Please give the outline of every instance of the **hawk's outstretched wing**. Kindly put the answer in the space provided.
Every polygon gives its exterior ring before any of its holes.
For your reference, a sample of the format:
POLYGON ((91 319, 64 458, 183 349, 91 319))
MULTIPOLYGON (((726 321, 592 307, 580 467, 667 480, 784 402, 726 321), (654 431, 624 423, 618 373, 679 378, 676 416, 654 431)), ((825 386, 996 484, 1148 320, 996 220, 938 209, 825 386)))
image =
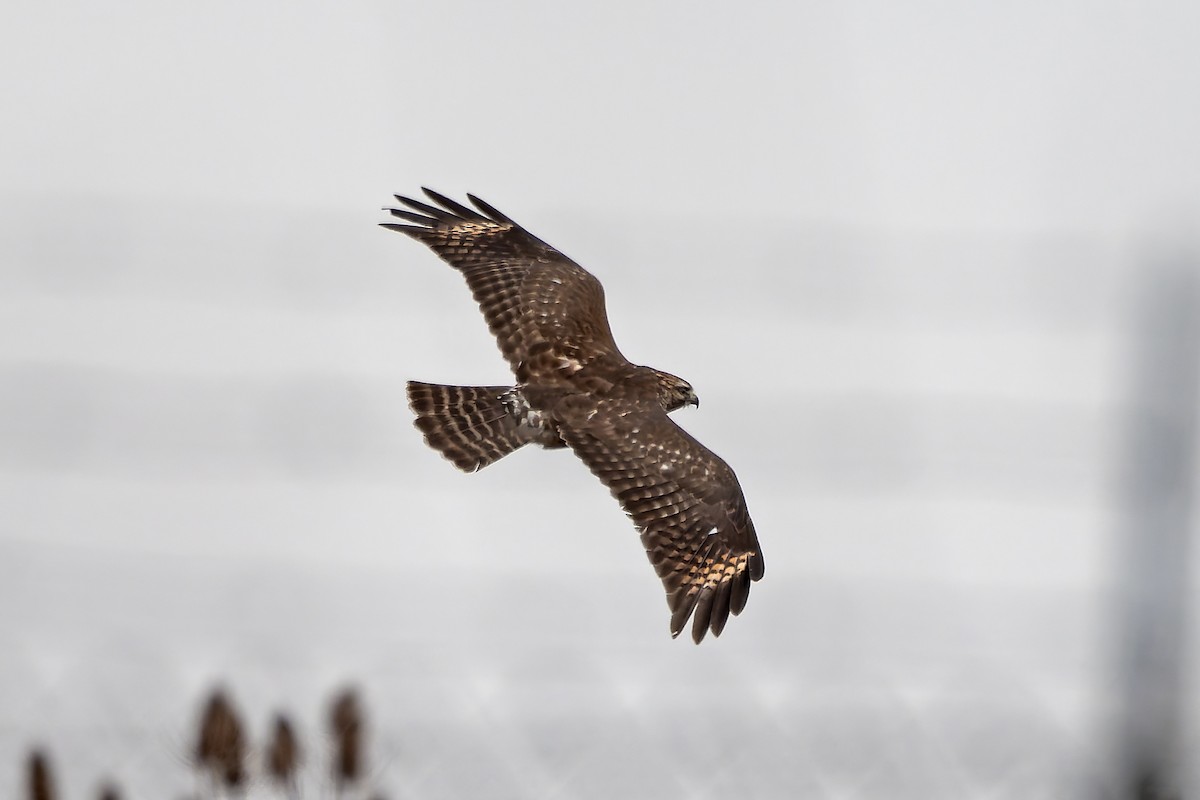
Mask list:
POLYGON ((671 612, 671 634, 677 637, 694 611, 692 638, 698 644, 709 630, 718 637, 731 613, 737 616, 746 604, 751 582, 763 577, 764 565, 761 549, 737 478, 727 464, 670 420, 665 411, 655 403, 600 400, 586 422, 559 427, 563 439, 612 492, 640 531, 646 551, 665 587, 671 612))
POLYGON ((763 576, 763 557, 737 478, 727 464, 668 419, 668 412, 696 399, 690 384, 675 375, 628 363, 617 349, 609 327, 601 285, 591 274, 487 204, 468 194, 473 209, 425 188, 432 204, 396 195, 403 208, 388 209, 401 222, 384 225, 420 241, 463 274, 519 384, 514 387, 451 387, 409 383, 409 395, 427 441, 465 469, 476 469, 531 441, 549 447, 567 444, 608 487, 637 526, 647 553, 667 591, 673 637, 693 618, 692 637, 698 644, 709 630, 718 637, 731 614, 742 612, 752 583, 763 576))
POLYGON ((437 206, 397 195, 397 201, 412 210, 392 208, 387 211, 409 224, 383 223, 384 227, 404 233, 430 247, 439 257, 462 272, 518 382, 551 381, 564 370, 568 375, 599 356, 610 356, 625 362, 614 341, 607 319, 602 286, 593 275, 483 201, 469 194, 475 210, 428 189, 422 190, 437 206))

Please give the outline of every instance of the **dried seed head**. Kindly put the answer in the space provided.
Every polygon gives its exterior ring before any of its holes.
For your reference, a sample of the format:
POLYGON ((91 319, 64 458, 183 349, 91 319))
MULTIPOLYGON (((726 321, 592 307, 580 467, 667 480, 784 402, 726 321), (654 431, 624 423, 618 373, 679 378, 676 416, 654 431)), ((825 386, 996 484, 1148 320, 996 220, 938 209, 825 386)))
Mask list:
POLYGON ((30 752, 28 760, 28 776, 29 796, 30 800, 54 800, 57 796, 55 791, 53 775, 46 754, 39 749, 35 749, 30 752))
POLYGON ((346 689, 336 697, 331 707, 330 726, 334 741, 333 772, 335 780, 341 785, 353 784, 362 777, 364 770, 364 723, 362 709, 355 689, 346 689))
POLYGON ((273 732, 267 753, 267 771, 278 783, 289 784, 295 779, 302 757, 299 744, 292 725, 285 715, 280 714, 275 717, 273 732))
POLYGON ((199 734, 194 756, 198 767, 208 770, 228 787, 239 787, 245 779, 244 763, 246 746, 243 727, 233 706, 224 691, 218 688, 211 694, 201 719, 199 734))

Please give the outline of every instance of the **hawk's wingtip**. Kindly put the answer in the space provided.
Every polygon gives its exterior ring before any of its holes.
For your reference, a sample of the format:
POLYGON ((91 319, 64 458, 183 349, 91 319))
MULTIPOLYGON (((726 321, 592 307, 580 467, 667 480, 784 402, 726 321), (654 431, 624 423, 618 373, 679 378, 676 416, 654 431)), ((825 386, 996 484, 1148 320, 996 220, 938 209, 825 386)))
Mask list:
POLYGON ((467 193, 468 200, 486 216, 494 221, 519 227, 513 220, 485 201, 473 194, 467 193))
POLYGON ((380 222, 379 226, 388 230, 402 233, 414 237, 419 237, 419 235, 427 230, 426 228, 420 228, 412 226, 395 223, 385 222, 380 222))

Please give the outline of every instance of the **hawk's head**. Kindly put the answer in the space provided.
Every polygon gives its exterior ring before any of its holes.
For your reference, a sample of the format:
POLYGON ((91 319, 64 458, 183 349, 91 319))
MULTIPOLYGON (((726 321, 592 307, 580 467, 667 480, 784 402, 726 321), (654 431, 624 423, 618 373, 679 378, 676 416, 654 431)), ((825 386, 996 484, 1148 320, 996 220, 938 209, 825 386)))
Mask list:
POLYGON ((661 371, 655 370, 658 383, 659 402, 668 413, 687 405, 699 406, 699 400, 692 386, 686 381, 676 376, 661 371))

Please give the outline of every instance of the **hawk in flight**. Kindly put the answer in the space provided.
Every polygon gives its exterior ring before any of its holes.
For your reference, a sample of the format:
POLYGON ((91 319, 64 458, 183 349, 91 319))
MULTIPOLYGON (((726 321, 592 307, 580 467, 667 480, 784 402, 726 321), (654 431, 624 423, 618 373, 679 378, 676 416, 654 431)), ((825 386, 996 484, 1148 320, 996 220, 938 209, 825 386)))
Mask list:
POLYGON ((425 188, 429 203, 396 195, 403 208, 386 209, 401 222, 382 224, 426 245, 464 277, 516 378, 515 386, 457 386, 408 382, 408 400, 427 443, 464 471, 474 472, 531 442, 547 448, 569 447, 612 492, 639 532, 648 555, 666 590, 674 638, 692 617, 692 639, 698 644, 709 630, 719 637, 730 615, 744 610, 751 583, 763 577, 764 561, 738 480, 728 465, 672 421, 667 413, 699 402, 690 384, 675 375, 629 362, 618 349, 608 324, 602 286, 593 275, 486 203, 468 194, 473 209, 425 188))

